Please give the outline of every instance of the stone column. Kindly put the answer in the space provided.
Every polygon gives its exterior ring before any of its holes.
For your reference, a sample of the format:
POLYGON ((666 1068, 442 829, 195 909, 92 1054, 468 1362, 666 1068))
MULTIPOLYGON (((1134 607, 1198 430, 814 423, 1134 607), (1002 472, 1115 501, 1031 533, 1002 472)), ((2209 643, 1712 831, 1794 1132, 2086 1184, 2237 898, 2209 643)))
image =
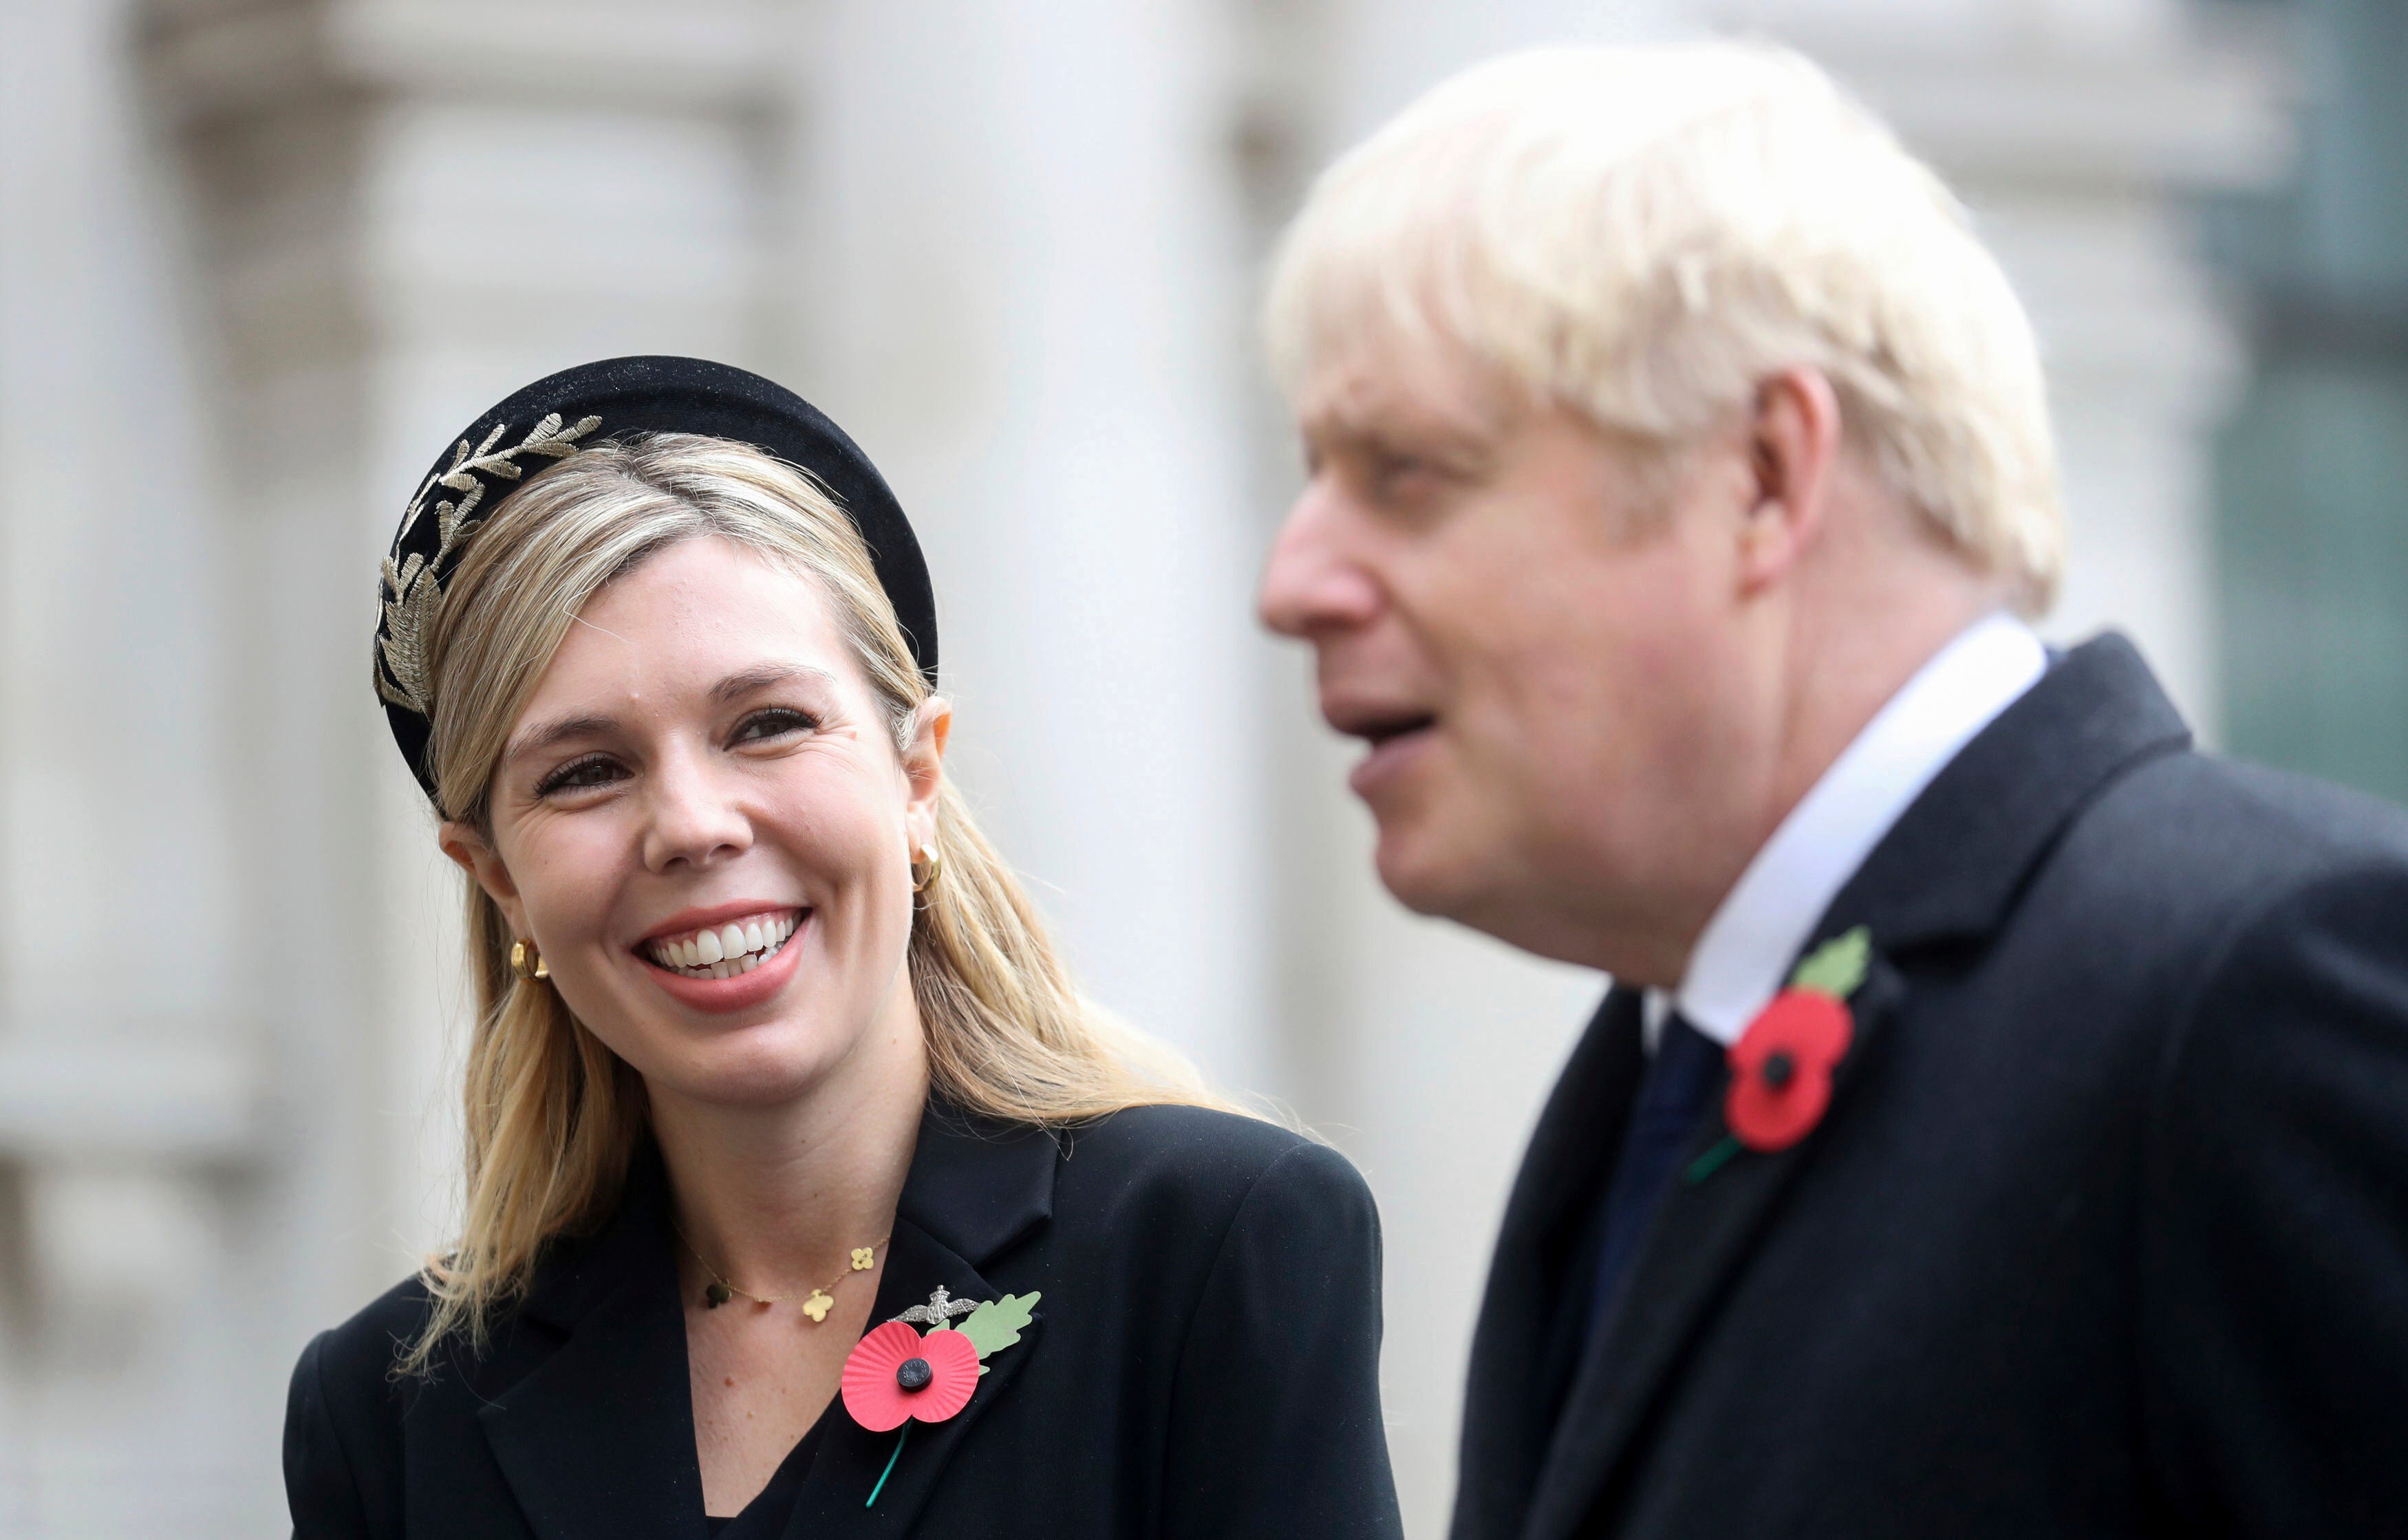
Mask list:
POLYGON ((926 542, 939 594, 947 688, 957 703, 954 769, 1059 927, 1082 979, 1106 1005, 1197 1055, 1225 1084, 1261 1086, 1270 1066, 1265 958, 1271 938, 1257 683, 1268 650, 1249 620, 1257 535, 1241 512, 1246 476, 1238 394, 1242 319, 1228 46, 1221 6, 1197 0, 1140 6, 1086 0, 1034 6, 829 0, 806 95, 811 104, 797 271, 807 274, 812 390, 882 463, 926 542))
POLYGON ((128 47, 132 7, 118 0, 7 5, 0 64, 0 907, 9 943, 0 962, 0 1534, 209 1533, 229 1514, 264 1529, 276 1510, 235 1492, 244 1451, 208 1415, 222 1390, 248 1415, 263 1404, 224 1320, 236 1306, 248 1178, 264 1148, 261 1020, 251 983, 232 960, 242 936, 235 832, 222 808, 234 777, 223 706, 231 660, 223 641, 229 566, 210 495, 212 463, 194 402, 195 358, 179 304, 181 230, 145 136, 128 47))
POLYGON ((0 1215, 18 1233, 43 1362, 7 1374, 32 1450, 30 1533, 255 1534, 282 1522, 275 1459, 285 1375, 304 1340, 402 1276, 446 1226, 454 1135, 437 1084, 458 1062, 457 879, 432 846, 429 814, 387 743, 367 675, 374 568, 408 488, 452 431, 509 388, 566 363, 621 351, 691 351, 783 371, 772 237, 793 41, 788 7, 719 0, 682 6, 358 0, 85 0, 11 9, 7 207, 0 532, 9 598, 0 656, 11 936, 0 1031, 0 1155, 14 1162, 0 1215), (179 369, 178 321, 197 318, 196 363, 179 369), (145 123, 164 137, 163 165, 125 141, 145 123))

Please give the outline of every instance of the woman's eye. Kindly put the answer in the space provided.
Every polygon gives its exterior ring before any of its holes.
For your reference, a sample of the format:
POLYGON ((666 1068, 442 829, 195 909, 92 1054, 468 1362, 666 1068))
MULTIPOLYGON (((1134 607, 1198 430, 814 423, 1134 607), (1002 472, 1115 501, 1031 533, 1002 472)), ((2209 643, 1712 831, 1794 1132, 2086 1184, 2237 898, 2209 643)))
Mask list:
POLYGON ((559 767, 549 773, 538 783, 536 793, 538 797, 549 796, 560 791, 591 789, 609 784, 624 777, 625 771, 616 762, 604 756, 590 756, 559 767))
POLYGON ((754 713, 739 723, 733 736, 733 741, 738 743, 769 739, 794 733, 814 730, 819 725, 817 720, 807 713, 788 708, 771 708, 754 713))

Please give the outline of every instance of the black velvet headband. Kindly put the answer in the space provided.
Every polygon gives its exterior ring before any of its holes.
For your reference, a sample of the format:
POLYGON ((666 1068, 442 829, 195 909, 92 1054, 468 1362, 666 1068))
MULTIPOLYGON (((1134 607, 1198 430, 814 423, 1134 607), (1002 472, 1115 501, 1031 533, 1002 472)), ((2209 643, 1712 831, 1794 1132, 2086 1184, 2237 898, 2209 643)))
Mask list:
POLYGON ((374 676, 396 744, 430 799, 436 792, 427 756, 433 703, 423 643, 442 590, 484 513, 529 472, 603 442, 652 432, 689 433, 746 443, 807 472, 831 493, 862 535, 922 674, 934 685, 939 668, 933 590, 916 538, 883 478, 861 449, 829 419, 791 392, 744 370, 698 359, 645 355, 608 360, 566 369, 525 387, 480 416, 428 472, 405 512, 380 575, 374 676))

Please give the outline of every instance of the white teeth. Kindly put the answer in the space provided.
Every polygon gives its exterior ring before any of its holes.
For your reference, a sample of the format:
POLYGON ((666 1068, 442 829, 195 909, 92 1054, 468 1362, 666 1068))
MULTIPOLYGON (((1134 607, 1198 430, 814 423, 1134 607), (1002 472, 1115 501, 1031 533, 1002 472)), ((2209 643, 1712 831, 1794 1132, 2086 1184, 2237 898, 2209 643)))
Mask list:
POLYGON ((772 914, 754 917, 741 923, 731 922, 716 930, 704 930, 681 940, 658 941, 649 944, 646 954, 662 966, 696 977, 730 977, 752 971, 777 952, 799 927, 800 915, 772 914))

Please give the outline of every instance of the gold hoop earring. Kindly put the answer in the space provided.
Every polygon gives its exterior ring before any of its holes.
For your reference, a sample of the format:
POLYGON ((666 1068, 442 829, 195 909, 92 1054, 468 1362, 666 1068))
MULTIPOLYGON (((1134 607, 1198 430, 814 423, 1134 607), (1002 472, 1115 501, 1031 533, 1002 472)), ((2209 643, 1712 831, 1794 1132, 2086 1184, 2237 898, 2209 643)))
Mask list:
POLYGON ((548 964, 532 940, 514 941, 510 956, 510 964, 517 977, 527 980, 550 978, 548 964))
POLYGON ((933 848, 915 858, 910 864, 912 890, 915 893, 924 893, 937 879, 942 868, 940 854, 933 848))

